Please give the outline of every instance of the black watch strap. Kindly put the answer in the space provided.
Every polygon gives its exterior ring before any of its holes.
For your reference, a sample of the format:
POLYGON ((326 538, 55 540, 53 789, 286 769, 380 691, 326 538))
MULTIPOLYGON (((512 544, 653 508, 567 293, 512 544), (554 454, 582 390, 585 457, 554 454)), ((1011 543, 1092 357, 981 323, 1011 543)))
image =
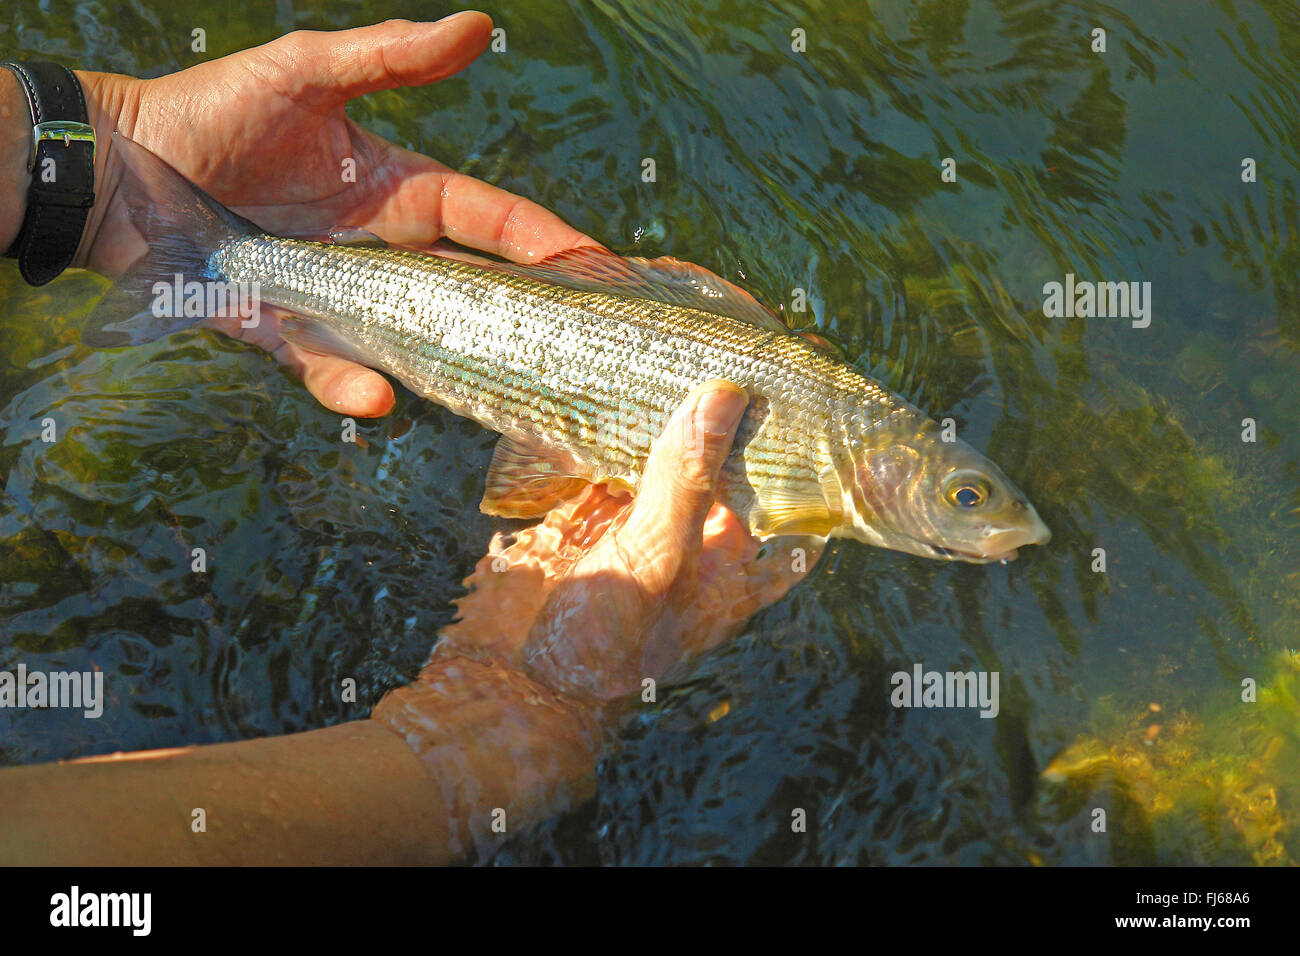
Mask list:
POLYGON ((7 62, 0 64, 15 73, 26 94, 32 117, 32 150, 28 164, 32 175, 25 218, 17 237, 5 256, 18 259, 21 275, 30 285, 44 285, 68 267, 76 254, 94 198, 94 130, 89 124, 82 88, 71 71, 60 65, 43 61, 7 62))

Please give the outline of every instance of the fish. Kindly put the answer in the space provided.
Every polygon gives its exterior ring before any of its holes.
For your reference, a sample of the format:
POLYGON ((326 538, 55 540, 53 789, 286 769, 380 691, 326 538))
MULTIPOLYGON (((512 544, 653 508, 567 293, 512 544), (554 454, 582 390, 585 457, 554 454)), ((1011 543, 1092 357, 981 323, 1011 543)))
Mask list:
POLYGON ((147 250, 95 307, 82 340, 94 347, 118 347, 150 341, 197 324, 201 310, 142 308, 160 282, 184 281, 256 288, 261 302, 277 308, 282 337, 315 352, 342 356, 392 376, 414 393, 499 433, 480 508, 489 515, 535 519, 594 483, 635 495, 651 449, 676 407, 700 383, 724 379, 744 388, 750 399, 719 477, 717 497, 760 541, 784 534, 841 537, 932 559, 981 563, 1010 561, 1025 546, 1047 544, 1051 533, 1028 499, 997 466, 889 388, 856 369, 822 339, 797 333, 742 289, 699 266, 671 258, 625 258, 595 247, 566 251, 533 265, 465 260, 389 243, 357 230, 337 230, 328 241, 270 234, 217 202, 148 150, 117 132, 113 147, 125 167, 118 187, 147 250))

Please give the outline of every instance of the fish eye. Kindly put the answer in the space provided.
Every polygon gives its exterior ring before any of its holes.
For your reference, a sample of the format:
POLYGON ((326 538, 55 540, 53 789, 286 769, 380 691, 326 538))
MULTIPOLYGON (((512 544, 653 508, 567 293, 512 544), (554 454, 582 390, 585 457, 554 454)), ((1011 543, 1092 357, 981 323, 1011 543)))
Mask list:
POLYGON ((981 506, 989 499, 991 491, 988 482, 976 474, 968 472, 959 472, 950 476, 945 485, 944 496, 950 504, 963 509, 972 509, 981 506))

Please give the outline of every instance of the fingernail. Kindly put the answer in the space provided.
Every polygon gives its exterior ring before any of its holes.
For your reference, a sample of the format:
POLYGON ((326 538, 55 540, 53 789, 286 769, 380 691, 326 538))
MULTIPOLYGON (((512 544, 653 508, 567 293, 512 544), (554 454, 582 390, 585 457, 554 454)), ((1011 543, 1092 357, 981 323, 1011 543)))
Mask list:
POLYGON ((696 431, 715 436, 726 435, 735 427, 748 404, 748 396, 745 390, 731 382, 717 381, 699 386, 692 415, 696 431))

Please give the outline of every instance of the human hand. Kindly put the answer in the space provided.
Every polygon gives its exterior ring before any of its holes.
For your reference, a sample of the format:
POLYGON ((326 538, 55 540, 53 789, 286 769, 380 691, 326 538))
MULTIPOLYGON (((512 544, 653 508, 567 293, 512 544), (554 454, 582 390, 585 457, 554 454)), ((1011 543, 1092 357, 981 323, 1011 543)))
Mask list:
MULTIPOLYGON (((322 234, 339 225, 366 229, 394 243, 427 245, 442 237, 517 261, 531 261, 574 247, 597 244, 539 205, 457 172, 429 158, 401 148, 359 127, 343 113, 348 100, 379 90, 429 84, 461 71, 485 49, 493 26, 486 15, 468 10, 431 24, 396 20, 342 32, 295 32, 267 44, 156 79, 140 80, 119 75, 78 72, 99 139, 96 179, 99 199, 87 225, 77 263, 111 274, 121 271, 125 212, 114 201, 116 171, 109 134, 114 128, 157 154, 218 200, 273 233, 322 234), (344 159, 355 160, 355 183, 343 180, 344 159)), ((326 407, 357 416, 381 416, 393 406, 393 389, 381 374, 340 358, 315 354, 283 341, 274 322, 246 330, 234 319, 213 321, 222 331, 261 346, 303 377, 308 388, 326 407)))
POLYGON ((593 486, 573 500, 553 510, 542 523, 517 534, 508 548, 493 547, 466 582, 471 592, 459 602, 459 619, 444 632, 430 664, 459 656, 486 657, 522 671, 557 692, 593 702, 610 701, 636 692, 646 677, 661 681, 703 652, 720 644, 761 608, 781 598, 819 558, 824 541, 816 538, 786 538, 768 545, 765 554, 734 513, 715 502, 718 474, 748 400, 743 391, 728 382, 701 385, 683 402, 654 446, 636 499, 611 495, 603 486, 593 486))
MULTIPOLYGON (((473 589, 417 680, 384 696, 365 723, 350 722, 295 735, 0 771, 0 830, 0 863, 75 865, 438 863, 488 857, 504 838, 594 795, 595 768, 620 703, 644 678, 669 679, 696 655, 720 642, 759 607, 780 597, 799 577, 785 541, 766 558, 735 516, 714 503, 718 474, 747 401, 736 386, 714 383, 691 394, 655 443, 636 499, 617 498, 594 486, 482 560, 469 581, 473 589), (189 828, 169 824, 212 798, 219 788, 223 824, 196 842, 189 828)), ((820 545, 807 540, 806 567, 815 563, 820 545)))

